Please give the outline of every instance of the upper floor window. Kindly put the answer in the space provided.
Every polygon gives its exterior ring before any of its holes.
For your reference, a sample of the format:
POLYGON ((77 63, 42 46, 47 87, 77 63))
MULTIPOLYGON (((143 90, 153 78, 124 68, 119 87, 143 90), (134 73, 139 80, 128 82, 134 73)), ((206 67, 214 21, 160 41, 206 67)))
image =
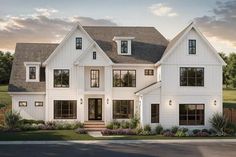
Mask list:
POLYGON ((113 87, 135 87, 136 85, 136 71, 134 70, 113 70, 113 87))
POLYGON ((82 49, 82 38, 80 37, 76 37, 76 49, 82 49))
POLYGON ((189 54, 196 54, 196 40, 191 40, 193 39, 189 40, 189 54))
POLYGON ((99 70, 91 70, 90 75, 90 84, 91 88, 99 88, 99 70))
POLYGON ((31 80, 35 80, 36 78, 36 67, 35 66, 33 67, 29 67, 29 79, 31 80))
POLYGON ((154 70, 152 69, 145 69, 144 72, 144 74, 150 76, 154 75, 154 70))
POLYGON ((121 53, 128 53, 128 41, 124 40, 122 40, 121 43, 121 53))
POLYGON ((54 87, 68 88, 69 86, 69 70, 67 69, 55 69, 54 72, 54 87))
POLYGON ((180 86, 204 86, 204 68, 198 67, 181 67, 180 70, 180 86))
POLYGON ((96 57, 96 51, 94 51, 93 54, 93 60, 96 60, 97 55, 96 57))

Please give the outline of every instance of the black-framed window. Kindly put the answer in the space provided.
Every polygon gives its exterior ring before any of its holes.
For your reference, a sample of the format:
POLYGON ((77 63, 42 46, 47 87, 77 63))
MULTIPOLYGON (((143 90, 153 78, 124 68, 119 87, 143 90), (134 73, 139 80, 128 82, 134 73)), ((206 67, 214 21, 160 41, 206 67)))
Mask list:
POLYGON ((33 80, 36 79, 36 67, 29 67, 29 79, 33 80))
POLYGON ((179 104, 179 125, 204 125, 204 109, 205 111, 204 106, 206 105, 202 104, 179 104))
POLYGON ((128 41, 124 40, 122 40, 121 43, 121 53, 128 53, 128 41))
POLYGON ((196 54, 196 40, 190 39, 189 42, 189 54, 196 54))
POLYGON ((19 107, 27 107, 27 101, 19 101, 19 107))
POLYGON ((151 104, 151 123, 159 123, 159 104, 151 104))
POLYGON ((113 70, 113 87, 136 87, 136 70, 113 70))
POLYGON ((54 100, 54 119, 76 119, 77 117, 77 104, 76 100, 54 100))
POLYGON ((154 70, 152 69, 145 69, 144 72, 145 75, 149 76, 153 76, 154 74, 154 70))
POLYGON ((90 73, 90 87, 93 88, 99 88, 99 70, 91 70, 90 73))
POLYGON ((67 69, 54 69, 54 87, 57 88, 68 88, 69 86, 69 70, 67 69))
POLYGON ((204 68, 200 67, 181 67, 180 70, 180 86, 204 86, 204 68))
POLYGON ((76 37, 76 49, 82 49, 82 38, 80 37, 76 37))
POLYGON ((43 102, 41 101, 35 101, 35 106, 38 107, 42 107, 43 106, 43 102))
POLYGON ((96 51, 94 51, 93 54, 93 60, 96 60, 97 56, 96 55, 96 51))
POLYGON ((134 101, 132 100, 113 100, 113 119, 129 119, 133 117, 134 115, 134 101))

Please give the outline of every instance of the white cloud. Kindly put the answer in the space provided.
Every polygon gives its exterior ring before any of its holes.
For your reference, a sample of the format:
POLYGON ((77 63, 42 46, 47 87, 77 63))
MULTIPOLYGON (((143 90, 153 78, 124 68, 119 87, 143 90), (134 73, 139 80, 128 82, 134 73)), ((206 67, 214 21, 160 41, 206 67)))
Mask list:
POLYGON ((178 14, 172 10, 174 9, 165 4, 159 3, 157 4, 153 4, 153 5, 149 7, 149 9, 154 15, 159 16, 166 16, 171 17, 178 16, 178 14))
POLYGON ((50 9, 46 8, 35 8, 36 12, 40 14, 41 15, 48 17, 52 15, 53 14, 58 12, 58 10, 51 8, 50 9))

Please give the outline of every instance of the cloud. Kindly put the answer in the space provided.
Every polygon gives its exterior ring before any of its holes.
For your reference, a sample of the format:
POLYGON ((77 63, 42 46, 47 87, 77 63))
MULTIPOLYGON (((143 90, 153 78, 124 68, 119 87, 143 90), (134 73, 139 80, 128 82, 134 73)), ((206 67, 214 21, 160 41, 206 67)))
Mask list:
POLYGON ((84 17, 78 16, 70 18, 68 17, 64 18, 60 18, 52 17, 52 14, 56 14, 58 11, 54 9, 47 9, 39 8, 41 9, 36 9, 36 13, 32 14, 31 16, 27 15, 23 16, 10 16, 2 18, 0 16, 0 50, 7 50, 14 51, 15 45, 18 42, 60 42, 62 39, 71 28, 76 21, 79 21, 83 25, 89 25, 87 26, 96 25, 100 25, 98 26, 107 25, 111 26, 117 24, 111 20, 107 19, 95 19, 88 17, 84 17))
POLYGON ((219 41, 221 39, 222 43, 226 43, 236 48, 236 1, 229 1, 219 2, 219 0, 216 4, 216 7, 211 10, 212 15, 208 16, 204 16, 196 18, 195 20, 198 25, 204 33, 206 36, 217 39, 219 41))
POLYGON ((153 5, 149 7, 149 9, 154 15, 159 16, 166 16, 171 17, 178 16, 178 14, 172 10, 174 9, 165 4, 159 3, 157 4, 153 4, 153 5))

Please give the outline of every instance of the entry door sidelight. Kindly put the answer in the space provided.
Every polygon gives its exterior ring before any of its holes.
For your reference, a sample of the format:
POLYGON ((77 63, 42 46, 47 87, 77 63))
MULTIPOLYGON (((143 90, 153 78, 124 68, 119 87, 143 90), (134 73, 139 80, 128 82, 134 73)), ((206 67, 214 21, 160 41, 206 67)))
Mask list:
POLYGON ((102 99, 100 98, 89 98, 88 101, 88 117, 89 115, 88 119, 91 120, 102 120, 102 99))

